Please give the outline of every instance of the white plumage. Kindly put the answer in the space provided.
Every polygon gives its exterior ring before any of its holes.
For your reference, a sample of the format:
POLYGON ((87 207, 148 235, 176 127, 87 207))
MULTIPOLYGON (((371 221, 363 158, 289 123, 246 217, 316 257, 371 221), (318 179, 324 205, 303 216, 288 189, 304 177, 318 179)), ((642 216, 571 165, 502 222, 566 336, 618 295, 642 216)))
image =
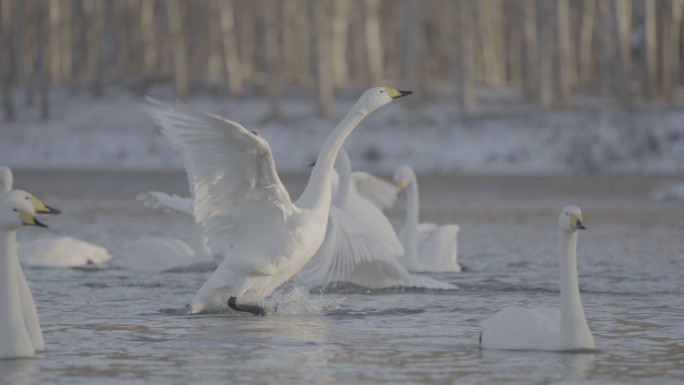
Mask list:
MULTIPOLYGON (((342 149, 338 155, 335 165, 339 180, 336 187, 328 221, 328 226, 323 244, 302 271, 301 277, 303 281, 316 286, 323 286, 338 282, 348 282, 372 289, 403 286, 416 286, 443 289, 453 289, 457 287, 425 277, 416 280, 396 258, 404 254, 404 249, 389 221, 376 205, 360 195, 355 185, 358 179, 352 175, 348 154, 342 149)), ((381 186, 380 179, 366 174, 363 182, 381 186), (379 181, 371 181, 370 176, 379 181)), ((388 195, 381 193, 374 196, 381 197, 388 195)), ((365 185, 365 191, 374 189, 365 185)), ((391 184, 381 181, 389 185, 391 189, 396 191, 391 184)))
POLYGON ((377 87, 367 90, 329 137, 320 153, 308 184, 302 196, 294 204, 278 177, 269 145, 264 139, 236 123, 218 116, 198 111, 180 103, 171 105, 151 100, 155 106, 146 108, 162 129, 162 133, 181 154, 187 173, 193 201, 194 215, 208 239, 211 250, 225 256, 224 260, 191 301, 191 313, 224 309, 228 306, 262 315, 264 310, 256 306, 240 306, 238 302, 255 304, 262 300, 278 286, 293 276, 311 257, 322 243, 326 228, 331 197, 331 176, 334 161, 343 142, 356 125, 368 114, 396 98, 409 93, 386 88, 377 87))
POLYGON ((555 351, 589 349, 594 349, 594 340, 586 320, 580 296, 577 278, 576 253, 578 230, 584 229, 581 212, 577 206, 568 206, 563 209, 559 218, 560 240, 560 277, 561 309, 509 307, 497 313, 482 324, 481 344, 483 348, 490 349, 517 350, 538 350, 555 351))
POLYGON ((33 217, 35 210, 30 202, 23 199, 18 199, 6 193, 0 194, 0 358, 31 357, 35 356, 36 351, 44 351, 44 342, 34 300, 24 276, 16 252, 16 232, 23 225, 40 226, 45 226, 33 217))
POLYGON ((405 189, 407 205, 405 223, 399 234, 399 238, 407 251, 399 260, 412 272, 430 272, 437 273, 460 272, 462 268, 458 262, 458 236, 460 229, 458 225, 452 224, 439 226, 431 223, 419 223, 419 207, 418 184, 414 171, 408 166, 401 166, 395 170, 394 180, 399 190, 405 189))

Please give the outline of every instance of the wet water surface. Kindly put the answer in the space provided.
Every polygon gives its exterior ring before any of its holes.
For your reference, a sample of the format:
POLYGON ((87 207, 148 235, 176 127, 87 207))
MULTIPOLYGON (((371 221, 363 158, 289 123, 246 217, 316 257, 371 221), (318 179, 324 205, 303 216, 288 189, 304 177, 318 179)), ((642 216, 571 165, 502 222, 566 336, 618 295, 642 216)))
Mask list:
MULTIPOLYGON (((150 210, 134 199, 137 193, 153 189, 186 195, 186 176, 174 174, 17 173, 15 185, 35 193, 64 214, 44 218, 50 229, 22 229, 19 241, 66 234, 107 247, 115 258, 103 269, 24 269, 35 298, 45 337, 47 351, 34 359, 0 360, 0 383, 17 384, 191 384, 237 383, 252 384, 458 384, 637 383, 680 383, 684 382, 684 204, 651 201, 650 190, 673 181, 667 178, 623 177, 513 177, 472 176, 444 177, 419 175, 422 221, 460 224, 459 261, 469 269, 463 273, 433 276, 458 285, 461 290, 441 291, 402 289, 367 291, 349 287, 333 292, 310 293, 293 283, 285 285, 264 303, 271 314, 262 318, 232 313, 188 316, 183 309, 210 273, 194 272, 152 274, 126 271, 116 267, 117 249, 142 235, 174 236, 189 241, 191 224, 187 216, 150 210), (508 305, 559 306, 556 220, 561 208, 569 203, 581 206, 588 229, 580 234, 578 251, 579 279, 587 318, 596 340, 597 352, 583 354, 489 351, 478 348, 479 324, 498 310, 508 305)), ((283 179, 294 198, 302 191, 306 177, 290 176, 283 179)), ((402 198, 388 215, 396 227, 402 226, 405 202, 402 198)))

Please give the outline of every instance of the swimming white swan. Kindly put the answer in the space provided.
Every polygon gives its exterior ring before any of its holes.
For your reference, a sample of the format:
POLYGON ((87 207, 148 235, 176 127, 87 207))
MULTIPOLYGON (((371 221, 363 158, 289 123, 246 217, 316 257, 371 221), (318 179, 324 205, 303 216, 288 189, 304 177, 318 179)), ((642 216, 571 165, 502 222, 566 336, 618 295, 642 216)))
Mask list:
POLYGON ((113 258, 104 247, 69 236, 59 236, 33 240, 33 241, 21 243, 18 248, 18 252, 21 264, 34 267, 57 268, 84 267, 95 267, 104 264, 113 258))
POLYGON ((411 93, 377 86, 366 91, 330 135, 319 154, 306 189, 294 204, 277 175, 269 144, 264 139, 236 123, 221 117, 199 111, 180 103, 171 105, 149 99, 155 106, 147 109, 162 129, 162 133, 181 153, 189 180, 193 201, 195 220, 200 224, 212 250, 226 256, 218 268, 200 289, 191 302, 191 313, 224 309, 226 304, 235 310, 261 315, 265 314, 263 308, 254 304, 261 301, 277 287, 289 279, 312 257, 323 241, 331 202, 331 181, 334 161, 345 139, 364 117, 395 99, 411 93))
POLYGON ((429 272, 440 273, 461 271, 461 267, 458 261, 458 244, 457 239, 460 229, 458 225, 453 224, 438 226, 431 223, 418 224, 419 208, 418 185, 414 171, 408 166, 401 166, 395 170, 394 179, 398 190, 406 189, 406 197, 407 203, 405 224, 400 233, 399 237, 405 247, 406 253, 399 260, 412 272, 429 272))
POLYGON ((0 197, 0 343, 0 358, 29 357, 35 356, 36 351, 44 351, 44 344, 41 327, 37 315, 35 304, 17 257, 16 250, 16 232, 22 225, 47 227, 34 218, 35 211, 32 205, 24 199, 18 199, 5 195, 0 197))
MULTIPOLYGON (((22 264, 37 267, 74 267, 98 265, 106 262, 112 257, 103 247, 68 236, 61 236, 35 240, 19 244, 18 254, 22 264)), ((31 203, 36 214, 57 214, 61 212, 45 204, 27 191, 16 189, 12 189, 13 177, 11 170, 5 166, 0 166, 0 175, 3 191, 1 195, 9 197, 9 199, 24 200, 31 203)))
MULTIPOLYGON (((170 237, 144 236, 126 244, 118 251, 117 265, 128 270, 148 272, 162 272, 172 270, 194 268, 209 269, 213 270, 216 266, 212 253, 207 244, 207 239, 201 232, 193 217, 193 231, 191 245, 180 239, 170 237)), ((166 211, 176 211, 192 216, 192 203, 191 199, 156 191, 151 191, 137 195, 136 199, 143 202, 145 206, 166 211)))
POLYGON ((341 149, 335 163, 335 169, 338 175, 338 182, 334 192, 325 238, 320 248, 301 272, 302 281, 310 285, 323 286, 338 282, 349 282, 368 288, 374 289, 403 286, 408 287, 421 287, 441 289, 453 289, 457 287, 422 276, 413 277, 396 258, 404 254, 404 249, 389 221, 376 205, 368 201, 357 192, 349 158, 345 150, 341 149))
POLYGON ((567 206, 561 212, 558 223, 560 232, 560 278, 561 310, 545 308, 534 308, 510 307, 500 311, 482 324, 481 343, 483 348, 494 349, 560 351, 567 350, 594 349, 594 340, 586 320, 580 297, 577 275, 577 258, 576 254, 578 231, 584 229, 581 211, 577 206, 567 206))
POLYGON ((381 210, 387 210, 393 207, 397 200, 398 196, 398 191, 393 184, 386 181, 369 173, 361 171, 353 171, 351 175, 354 183, 351 186, 359 196, 372 203, 381 210))

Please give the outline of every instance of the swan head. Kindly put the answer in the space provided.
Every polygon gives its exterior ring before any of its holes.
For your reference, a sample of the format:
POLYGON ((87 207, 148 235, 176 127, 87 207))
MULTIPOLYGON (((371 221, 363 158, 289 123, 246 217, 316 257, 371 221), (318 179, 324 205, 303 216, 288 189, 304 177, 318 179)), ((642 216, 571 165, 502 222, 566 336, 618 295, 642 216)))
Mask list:
POLYGON ((40 200, 27 191, 21 190, 12 190, 7 193, 9 198, 15 200, 22 200, 27 202, 31 204, 35 212, 39 214, 57 214, 61 213, 61 211, 46 205, 40 200))
POLYGON ((564 207, 562 211, 559 218, 559 228, 564 231, 573 232, 578 230, 582 230, 586 229, 582 221, 582 213, 579 207, 572 205, 564 207))
POLYGON ((5 231, 10 230, 15 230, 23 226, 31 226, 48 227, 40 222, 34 217, 35 211, 32 205, 28 201, 10 198, 6 198, 0 201, 0 229, 5 231))
POLYGON ((397 168, 394 173, 394 180, 395 186, 399 192, 405 189, 409 185, 414 182, 415 178, 415 174, 412 169, 412 168, 406 165, 404 165, 397 168))
POLYGON ((373 87, 364 92, 357 103, 360 105, 364 106, 365 112, 369 113, 389 103, 395 99, 412 94, 412 91, 402 91, 387 87, 373 87))

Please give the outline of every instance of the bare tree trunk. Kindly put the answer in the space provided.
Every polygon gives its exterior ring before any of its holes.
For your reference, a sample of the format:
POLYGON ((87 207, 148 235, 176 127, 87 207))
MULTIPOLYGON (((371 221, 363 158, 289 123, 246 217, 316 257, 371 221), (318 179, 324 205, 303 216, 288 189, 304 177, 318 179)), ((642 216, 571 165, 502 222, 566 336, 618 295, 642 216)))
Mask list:
POLYGON ((676 0, 671 0, 669 4, 661 3, 664 8, 661 14, 663 21, 662 31, 661 56, 661 90, 663 98, 670 98, 672 94, 676 68, 674 64, 679 53, 678 49, 679 35, 681 27, 681 2, 676 0))
POLYGON ((347 38, 349 22, 349 3, 346 1, 334 1, 332 4, 333 8, 332 13, 332 31, 331 44, 332 66, 333 64, 332 73, 333 81, 335 86, 342 85, 346 83, 348 79, 348 69, 347 38))
POLYGON ((3 79, 2 83, 3 89, 3 108, 6 121, 15 121, 15 110, 12 95, 12 91, 16 70, 15 66, 14 27, 13 23, 14 19, 12 0, 0 0, 0 15, 2 23, 1 28, 4 60, 0 62, 3 66, 3 79))
POLYGON ((143 93, 145 93, 150 84, 154 79, 157 73, 158 53, 157 46, 156 31, 155 2, 152 0, 142 0, 141 5, 140 16, 143 57, 144 78, 143 83, 143 93))
POLYGON ((504 4, 508 9, 507 13, 508 17, 507 44, 508 80, 513 87, 521 89, 523 85, 523 68, 524 58, 523 54, 524 40, 524 29, 523 22, 524 18, 523 11, 523 3, 519 1, 514 2, 507 2, 504 4))
POLYGON ((250 81, 254 84, 254 65, 255 39, 257 35, 254 20, 255 19, 252 8, 256 5, 251 2, 236 2, 235 6, 241 5, 239 12, 236 7, 236 22, 237 22, 239 58, 241 60, 240 71, 243 81, 250 81))
POLYGON ((72 60, 73 56, 72 47, 72 32, 71 28, 72 24, 72 17, 71 0, 60 0, 61 28, 60 38, 61 38, 60 46, 61 54, 60 52, 61 64, 61 77, 65 82, 69 82, 72 77, 72 60))
POLYGON ((645 20, 645 71, 646 69, 645 80, 646 92, 649 97, 652 97, 656 95, 658 86, 657 59, 657 40, 656 17, 656 0, 644 0, 645 8, 645 12, 644 16, 645 20))
POLYGON ((282 92, 282 83, 280 67, 280 48, 279 35, 280 13, 279 0, 275 0, 268 3, 264 9, 265 25, 265 54, 267 73, 267 90, 271 108, 269 119, 275 119, 279 118, 281 114, 280 105, 280 99, 282 92))
MULTIPOLYGON (((679 84, 679 72, 681 68, 681 58, 682 52, 681 47, 682 35, 681 37, 682 29, 682 20, 684 9, 684 0, 673 0, 672 9, 672 15, 673 19, 672 32, 673 40, 672 44, 673 60, 672 82, 675 86, 679 84)), ((673 96, 674 94, 669 95, 673 96)))
POLYGON ((524 26, 525 48, 525 76, 526 92, 529 98, 538 102, 540 97, 539 91, 540 87, 539 59, 539 47, 537 29, 537 23, 536 0, 524 0, 524 26))
MULTIPOLYGON (((402 80, 406 83, 409 89, 418 91, 419 87, 418 81, 416 59, 415 38, 416 20, 415 9, 413 0, 402 0, 402 7, 403 15, 402 22, 403 26, 402 30, 402 38, 401 65, 400 72, 402 80)), ((417 102, 415 100, 408 103, 414 107, 417 102)))
POLYGON ((25 104, 30 107, 33 107, 35 103, 35 93, 36 49, 37 44, 36 33, 37 25, 38 21, 36 16, 36 5, 35 1, 29 0, 24 3, 23 17, 25 25, 24 30, 25 34, 24 41, 24 61, 26 85, 25 104))
POLYGON ((61 12, 60 1, 48 1, 49 7, 50 33, 49 32, 50 46, 50 77, 52 85, 61 82, 61 52, 60 48, 61 44, 61 12))
POLYGON ((477 76, 475 50, 476 52, 476 43, 473 0, 459 0, 459 6, 460 44, 461 48, 460 63, 460 102, 462 110, 465 114, 469 114, 472 110, 476 102, 477 96, 477 86, 476 82, 477 76))
POLYGON ((589 86, 595 77, 595 62, 593 44, 594 40, 595 16, 596 5, 595 0, 583 0, 579 47, 579 80, 580 84, 589 86))
POLYGON ((552 23, 553 15, 552 8, 553 4, 549 2, 540 2, 540 12, 542 16, 540 19, 541 25, 540 63, 539 92, 539 103, 542 108, 547 109, 551 107, 554 103, 553 82, 553 40, 554 33, 552 23))
POLYGON ((380 5, 380 0, 364 0, 364 29, 366 45, 366 54, 368 62, 368 71, 371 84, 376 85, 380 83, 383 76, 383 70, 382 45, 380 29, 380 17, 379 13, 380 5))
POLYGON ((103 1, 99 0, 84 0, 83 5, 86 22, 88 23, 86 40, 87 52, 87 66, 93 94, 96 97, 100 97, 103 92, 103 78, 104 74, 102 60, 102 46, 104 41, 105 13, 105 5, 103 1))
POLYGON ((614 55, 613 37, 613 32, 610 7, 611 0, 599 0, 598 3, 599 14, 601 22, 599 31, 600 47, 601 56, 600 57, 600 67, 601 89, 602 93, 605 98, 610 98, 613 94, 613 76, 612 72, 619 69, 613 68, 612 63, 614 55))
POLYGON ((187 48, 183 23, 183 14, 182 7, 184 3, 179 0, 168 0, 168 9, 169 30, 174 49, 174 79, 177 97, 183 100, 187 99, 189 91, 188 80, 187 48))
POLYGON ((318 108, 320 116, 329 116, 333 99, 333 86, 332 79, 330 75, 332 68, 331 58, 330 29, 329 7, 330 3, 327 1, 315 1, 313 4, 313 16, 315 32, 316 54, 316 64, 318 100, 318 108))
POLYGON ((558 44, 559 60, 558 66, 559 76, 559 101, 561 106, 566 107, 571 104, 572 94, 572 89, 577 77, 575 63, 575 58, 572 40, 573 40, 570 26, 571 18, 569 4, 569 0, 558 0, 557 5, 558 44))
POLYGON ((236 96, 242 92, 243 84, 241 61, 238 49, 235 27, 235 13, 233 4, 233 0, 219 0, 221 26, 223 49, 223 53, 228 83, 228 88, 230 96, 236 96))
POLYGON ((631 52, 630 41, 632 18, 632 0, 613 0, 613 5, 615 8, 615 13, 617 24, 619 45, 618 45, 622 66, 622 71, 626 87, 631 80, 631 52))
POLYGON ((492 86, 498 86, 502 84, 505 77, 505 57, 503 47, 502 20, 502 14, 501 10, 502 4, 500 0, 477 0, 479 15, 479 28, 481 36, 483 74, 485 83, 492 86))

